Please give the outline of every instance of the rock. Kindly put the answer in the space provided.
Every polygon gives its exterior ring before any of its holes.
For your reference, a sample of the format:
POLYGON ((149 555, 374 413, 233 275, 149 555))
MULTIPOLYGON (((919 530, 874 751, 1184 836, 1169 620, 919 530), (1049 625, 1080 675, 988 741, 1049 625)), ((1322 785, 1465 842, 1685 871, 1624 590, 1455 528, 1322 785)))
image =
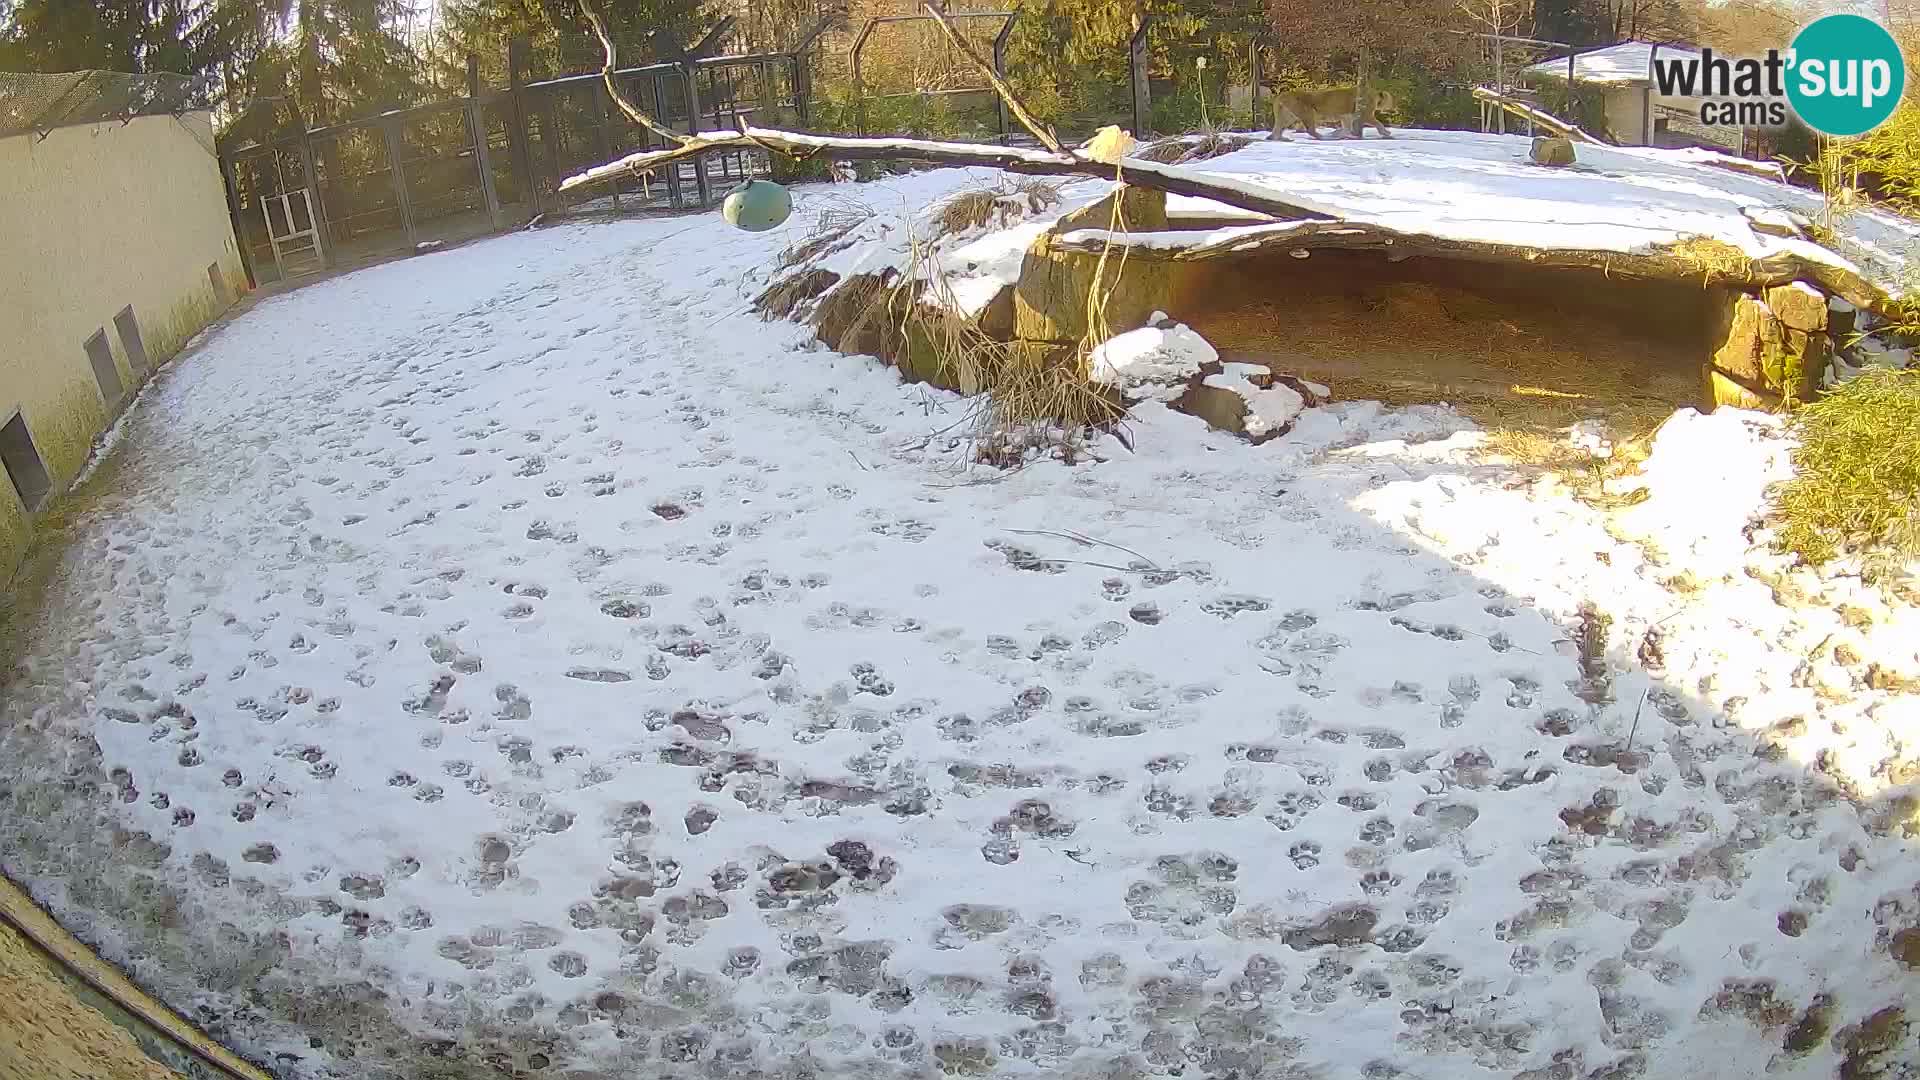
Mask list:
POLYGON ((1014 328, 1014 286, 1008 285, 1002 287, 976 318, 982 333, 995 340, 1006 341, 1012 340, 1014 328))
POLYGON ((1542 136, 1533 138, 1530 150, 1530 158, 1536 164, 1555 167, 1563 167, 1573 165, 1576 160, 1573 144, 1569 139, 1561 137, 1542 136))
POLYGON ((786 276, 773 283, 754 300, 754 310, 767 318, 788 318, 803 310, 814 300, 840 282, 840 274, 824 269, 807 269, 786 276))
POLYGON ((1832 355, 1830 338, 1822 331, 1807 331, 1790 327, 1783 328, 1780 353, 1769 357, 1764 385, 1799 403, 1811 401, 1832 355))
POLYGON ((1200 418, 1213 428, 1237 434, 1245 434, 1245 421, 1248 409, 1245 398, 1231 390, 1195 382, 1171 405, 1175 410, 1200 418))
POLYGON ((1764 302, 1778 320, 1789 328, 1810 332, 1827 330, 1829 320, 1828 298, 1817 289, 1803 282, 1793 282, 1788 284, 1767 289, 1764 295, 1764 302))
POLYGON ((1759 387, 1765 385, 1765 356, 1782 348, 1781 329, 1766 304, 1750 296, 1734 292, 1730 307, 1724 309, 1714 337, 1710 339, 1712 368, 1750 386, 1759 387))
MULTIPOLYGON (((1099 263, 1099 253, 1054 251, 1050 245, 1051 237, 1080 229, 1108 229, 1112 223, 1114 199, 1119 197, 1123 232, 1162 231, 1168 227, 1164 191, 1124 185, 1111 195, 1063 216, 1052 231, 1037 238, 1027 251, 1013 296, 1012 337, 1033 341, 1075 342, 1085 335, 1087 298, 1099 263)), ((1142 326, 1157 309, 1165 307, 1176 265, 1170 261, 1135 259, 1124 262, 1110 257, 1102 280, 1104 288, 1111 289, 1106 308, 1106 323, 1115 328, 1142 326)))
POLYGON ((889 269, 881 274, 861 274, 845 280, 831 288, 817 303, 812 316, 817 339, 830 348, 849 355, 865 354, 891 360, 898 344, 888 292, 897 273, 889 269))
MULTIPOLYGON (((1714 402, 1746 408, 1775 407, 1784 400, 1803 402, 1812 399, 1831 358, 1831 341, 1822 329, 1801 329, 1784 323, 1769 303, 1728 289, 1723 295, 1729 298, 1709 340, 1712 351, 1709 362, 1714 402), (1774 405, 1756 405, 1767 400, 1774 405)), ((1787 286, 1768 291, 1792 311, 1794 321, 1824 324, 1825 304, 1822 294, 1802 286, 1787 286)))
POLYGON ((1290 386, 1291 377, 1275 377, 1265 364, 1231 363, 1208 365, 1172 405, 1174 409, 1200 418, 1215 429, 1245 436, 1257 444, 1289 431, 1294 419, 1307 404, 1307 397, 1290 386))
POLYGON ((1159 190, 1123 184, 1117 191, 1093 203, 1063 215, 1054 228, 1054 233, 1061 234, 1080 229, 1108 230, 1112 224, 1113 204, 1116 194, 1121 200, 1121 229, 1128 232, 1164 231, 1169 228, 1166 207, 1166 193, 1159 190))
POLYGON ((1226 362, 1221 365, 1221 375, 1230 379, 1241 379, 1255 388, 1264 389, 1269 388, 1274 384, 1275 376, 1268 365, 1258 363, 1226 362))
MULTIPOLYGON (((1087 331, 1087 300, 1100 261, 1098 253, 1059 251, 1050 246, 1051 235, 1043 234, 1028 249, 1014 293, 1014 337, 1025 340, 1066 343, 1078 342, 1087 331)), ((1109 258, 1102 279, 1102 290, 1109 290, 1105 315, 1110 328, 1145 326, 1152 314, 1166 307, 1174 275, 1184 265, 1168 260, 1128 259, 1109 258)))
POLYGON ((1713 403, 1716 407, 1723 406, 1761 411, 1771 411, 1779 406, 1779 399, 1764 396, 1737 382, 1718 370, 1709 370, 1709 377, 1713 403))
POLYGON ((1320 406, 1332 400, 1332 392, 1327 386, 1306 380, 1294 375, 1286 374, 1273 375, 1273 382, 1291 389, 1301 396, 1305 407, 1311 408, 1320 406))
POLYGON ((1089 376, 1094 383, 1112 388, 1125 398, 1136 400, 1151 398, 1164 401, 1176 399, 1203 370, 1219 370, 1219 354, 1205 338, 1182 323, 1170 323, 1157 311, 1147 326, 1115 335, 1094 349, 1088 359, 1089 376))

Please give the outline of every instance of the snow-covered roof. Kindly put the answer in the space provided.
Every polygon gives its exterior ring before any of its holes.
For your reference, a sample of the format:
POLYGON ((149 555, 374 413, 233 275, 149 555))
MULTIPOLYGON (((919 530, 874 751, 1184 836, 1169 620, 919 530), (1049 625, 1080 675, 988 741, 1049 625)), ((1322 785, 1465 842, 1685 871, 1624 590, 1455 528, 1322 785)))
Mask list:
MULTIPOLYGON (((1578 165, 1560 170, 1531 164, 1527 137, 1399 128, 1392 139, 1260 141, 1197 166, 1209 175, 1232 178, 1281 196, 1332 209, 1345 221, 1378 225, 1446 240, 1552 249, 1644 253, 1694 236, 1720 240, 1758 259, 1781 253, 1854 268, 1892 294, 1902 292, 1908 252, 1920 248, 1920 225, 1872 209, 1843 216, 1833 226, 1846 259, 1810 242, 1754 230, 1752 217, 1784 211, 1812 218, 1822 210, 1820 193, 1711 165, 1717 154, 1638 147, 1578 146, 1578 165)), ((1174 196, 1167 205, 1171 216, 1247 216, 1209 200, 1174 196)), ((1187 245, 1204 242, 1207 231, 1174 235, 1187 245)))
MULTIPOLYGON (((1227 185, 1310 207, 1326 217, 1305 221, 1261 222, 1256 214, 1206 198, 1169 196, 1167 212, 1187 226, 1182 230, 1119 234, 1115 241, 1137 249, 1239 249, 1283 241, 1280 234, 1327 228, 1329 219, 1445 241, 1562 251, 1648 254, 1694 237, 1721 241, 1758 260, 1782 255, 1853 271, 1891 296, 1904 293, 1909 251, 1920 250, 1920 225, 1885 212, 1864 209, 1835 220, 1833 249, 1792 235, 1794 218, 1813 219, 1823 210, 1819 193, 1725 167, 1735 161, 1709 151, 1580 145, 1576 166, 1556 169, 1531 164, 1526 136, 1399 128, 1391 139, 1253 140, 1232 153, 1181 168, 1227 185), (1207 218, 1220 222, 1218 228, 1193 228, 1207 218)), ((1030 213, 1021 198, 1008 196, 1013 216, 937 240, 937 258, 913 259, 910 239, 937 233, 938 196, 925 199, 926 224, 903 230, 891 216, 876 214, 811 265, 845 276, 914 267, 921 277, 940 267, 929 299, 972 315, 1016 279, 1032 242, 1054 229, 1061 215, 1106 195, 1112 181, 1087 179, 1067 183, 1056 206, 1030 213)), ((1105 241, 1099 222, 1060 231, 1062 243, 1105 241)), ((1003 178, 985 169, 970 170, 975 186, 991 186, 1003 178)))
MULTIPOLYGON (((1670 44, 1656 45, 1644 42, 1628 42, 1576 54, 1572 64, 1575 81, 1627 85, 1637 85, 1650 83, 1650 72, 1655 49, 1666 55, 1684 54, 1693 55, 1696 51, 1686 46, 1670 44)), ((1522 71, 1525 76, 1567 79, 1568 61, 1565 57, 1531 65, 1522 71)))

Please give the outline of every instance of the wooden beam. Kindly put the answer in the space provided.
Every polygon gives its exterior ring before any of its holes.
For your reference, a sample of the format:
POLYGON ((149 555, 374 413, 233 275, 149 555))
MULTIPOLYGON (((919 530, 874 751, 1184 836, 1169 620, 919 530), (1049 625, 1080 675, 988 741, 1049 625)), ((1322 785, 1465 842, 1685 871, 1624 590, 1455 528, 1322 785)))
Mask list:
MULTIPOLYGON (((739 131, 702 133, 677 147, 631 154, 567 178, 559 189, 564 191, 647 170, 706 150, 759 148, 802 160, 823 154, 843 160, 917 160, 944 164, 985 166, 1023 174, 1112 178, 1115 166, 1093 160, 1077 151, 1055 154, 1040 150, 984 144, 940 142, 907 138, 869 138, 824 136, 747 126, 739 131)), ((1206 198, 1271 217, 1339 219, 1340 215, 1333 207, 1298 198, 1284 199, 1261 186, 1231 177, 1203 173, 1191 168, 1129 158, 1122 163, 1127 182, 1176 194, 1206 198)))
POLYGON ((1075 230, 1049 239, 1051 249, 1099 255, 1111 245, 1128 249, 1128 258, 1182 262, 1241 257, 1272 251, 1365 250, 1408 257, 1425 256, 1471 261, 1516 263, 1547 270, 1592 269, 1614 276, 1688 283, 1704 287, 1723 284, 1758 289, 1802 280, 1861 307, 1891 316, 1891 296, 1850 269, 1783 251, 1742 265, 1709 266, 1670 247, 1641 252, 1543 248, 1489 242, 1447 239, 1366 222, 1323 220, 1300 220, 1213 230, 1211 238, 1195 243, 1197 233, 1176 231, 1113 233, 1100 229, 1075 230))

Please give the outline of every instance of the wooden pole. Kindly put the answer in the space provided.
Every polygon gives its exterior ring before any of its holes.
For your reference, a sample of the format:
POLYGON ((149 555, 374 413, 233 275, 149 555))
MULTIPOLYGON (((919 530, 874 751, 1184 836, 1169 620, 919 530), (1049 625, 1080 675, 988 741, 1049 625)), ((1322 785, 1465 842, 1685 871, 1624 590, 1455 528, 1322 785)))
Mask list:
MULTIPOLYGON (((993 68, 1003 82, 1006 76, 1006 53, 1011 33, 1019 15, 1019 9, 1015 8, 1009 15, 994 39, 992 55, 993 68)), ((1004 144, 1010 132, 1008 104, 1004 96, 996 95, 998 127, 1000 139, 1004 144)))
POLYGON ((1133 131, 1136 137, 1146 137, 1150 111, 1150 91, 1147 58, 1147 35, 1150 17, 1143 14, 1134 14, 1133 19, 1133 31, 1129 41, 1129 73, 1131 90, 1133 131))
POLYGON ((302 160, 303 181, 309 195, 310 226, 314 229, 315 243, 323 266, 330 268, 334 267, 333 248, 326 224, 326 214, 324 202, 318 185, 313 156, 313 149, 305 119, 299 119, 299 148, 302 160))
POLYGON ((524 37, 516 37, 509 41, 508 52, 509 86, 509 138, 514 167, 522 185, 523 197, 529 216, 536 214, 542 209, 542 199, 535 179, 528 142, 524 79, 530 41, 524 37))
POLYGON ((384 133, 390 162, 390 179, 403 226, 409 251, 417 250, 418 241, 416 225, 404 170, 404 139, 398 119, 389 117, 382 120, 380 126, 384 133))
POLYGON ((864 136, 867 132, 867 116, 865 90, 862 65, 862 57, 865 44, 878 22, 878 18, 868 18, 850 49, 849 59, 854 110, 855 135, 864 136))
POLYGON ((253 268, 253 262, 243 226, 243 218, 240 211, 240 199, 237 181, 235 159, 230 152, 221 155, 219 161, 230 212, 230 219, 236 246, 239 252, 249 291, 258 288, 257 277, 253 268))
POLYGON ((488 129, 481 97, 477 55, 470 53, 467 59, 468 101, 466 107, 467 120, 474 150, 475 165, 485 208, 493 229, 502 226, 502 212, 494 180, 491 162, 488 129))

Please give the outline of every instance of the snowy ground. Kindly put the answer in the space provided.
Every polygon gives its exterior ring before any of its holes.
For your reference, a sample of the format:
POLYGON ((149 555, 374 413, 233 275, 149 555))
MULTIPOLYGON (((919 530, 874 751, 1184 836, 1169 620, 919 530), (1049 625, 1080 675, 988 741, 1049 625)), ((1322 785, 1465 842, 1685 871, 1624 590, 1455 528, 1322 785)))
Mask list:
MULTIPOLYGON (((1868 665, 1913 673, 1916 620, 1848 582, 1789 573, 1741 532, 1785 446, 1769 421, 1734 413, 1676 423, 1655 459, 1652 498, 1618 521, 1474 453, 1478 436, 1450 410, 1332 406, 1257 449, 1152 403, 1092 461, 973 471, 949 435, 965 404, 743 314, 786 236, 731 233, 714 216, 553 228, 371 269, 264 302, 178 364, 144 402, 84 514, 0 709, 0 863, 140 978, 291 1078, 558 1075, 1433 1077, 1815 1076, 1916 1061, 1914 953, 1920 952, 1920 861, 1897 827, 1920 699, 1866 687, 1868 665)), ((930 204, 953 172, 861 188, 876 214, 930 204)))

